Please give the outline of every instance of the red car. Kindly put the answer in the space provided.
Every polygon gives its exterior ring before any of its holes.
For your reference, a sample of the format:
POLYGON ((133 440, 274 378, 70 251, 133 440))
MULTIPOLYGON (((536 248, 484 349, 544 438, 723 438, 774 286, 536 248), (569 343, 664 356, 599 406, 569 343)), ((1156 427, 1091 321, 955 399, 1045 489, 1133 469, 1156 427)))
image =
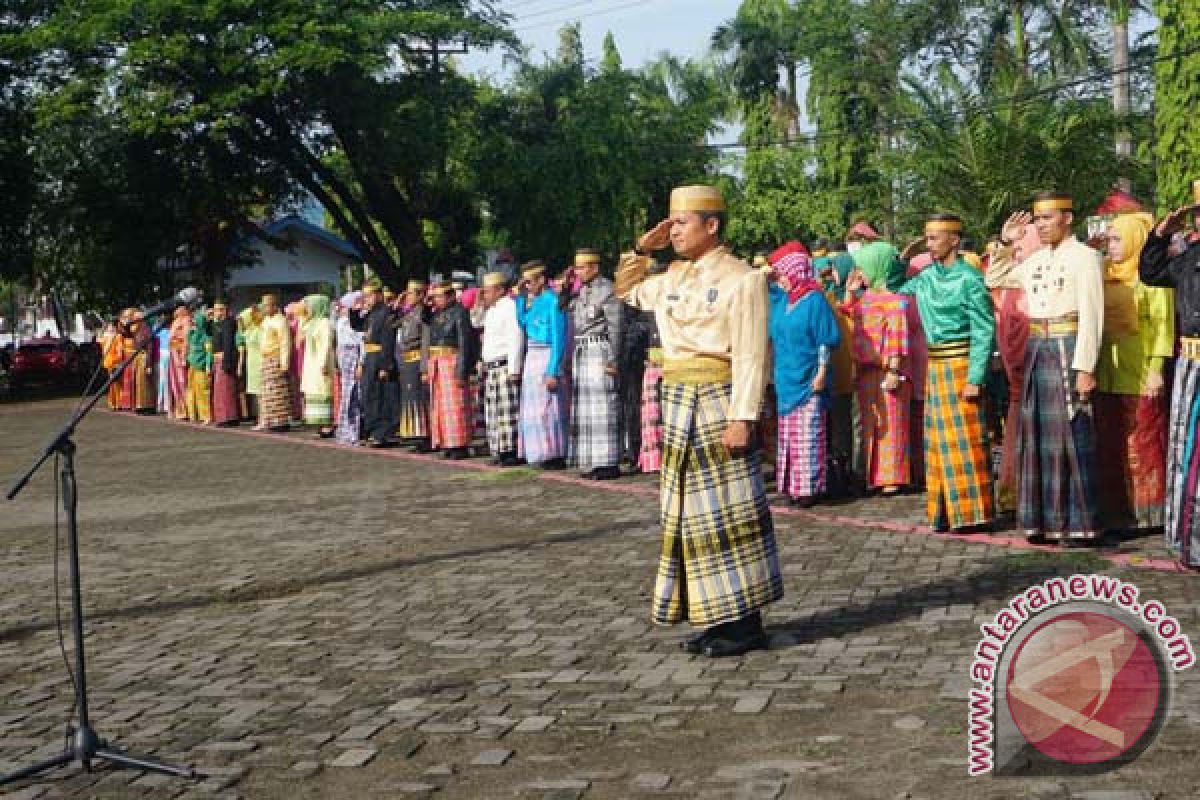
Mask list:
POLYGON ((85 366, 79 347, 72 340, 45 337, 26 341, 18 347, 12 359, 10 379, 13 388, 36 383, 45 383, 60 386, 77 384, 82 376, 85 366))

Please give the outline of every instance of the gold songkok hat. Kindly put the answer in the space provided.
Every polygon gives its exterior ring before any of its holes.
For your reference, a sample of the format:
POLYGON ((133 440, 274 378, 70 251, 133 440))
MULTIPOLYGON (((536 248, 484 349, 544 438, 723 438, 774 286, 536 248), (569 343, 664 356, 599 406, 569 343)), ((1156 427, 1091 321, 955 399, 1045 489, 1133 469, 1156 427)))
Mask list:
POLYGON ((451 288, 457 291, 462 291, 465 287, 464 283, 460 281, 455 281, 450 284, 451 288))
POLYGON ((1200 204, 1200 180, 1195 180, 1192 185, 1193 191, 1193 198, 1195 203, 1200 204))
POLYGON ((276 294, 272 293, 266 293, 262 295, 260 302, 265 305, 269 300, 277 304, 278 302, 278 298, 276 294))
POLYGON ((670 199, 670 213, 689 212, 696 212, 717 213, 726 211, 726 205, 724 199, 719 190, 713 187, 701 185, 692 185, 675 188, 672 192, 670 199))
POLYGON ((1045 211, 1074 211, 1074 203, 1072 197, 1065 195, 1059 195, 1035 199, 1032 205, 1032 209, 1035 213, 1045 211))
POLYGON ((963 229, 963 224, 961 220, 957 219, 940 219, 934 218, 926 221, 924 228, 926 233, 939 232, 962 233, 963 229))
POLYGON ((526 263, 522 266, 521 271, 522 277, 526 279, 530 279, 546 275, 546 265, 540 260, 534 260, 526 263))
POLYGON ((455 291, 453 284, 450 282, 443 281, 435 284, 431 287, 430 292, 431 294, 440 295, 452 295, 455 291))
POLYGON ((382 282, 376 278, 370 278, 363 282, 362 291, 367 292, 377 292, 383 289, 382 282))
POLYGON ((383 297, 386 299, 395 298, 395 293, 389 286, 384 286, 382 290, 383 297))
POLYGON ((575 264, 578 266, 597 264, 601 264, 601 255, 599 250, 591 248, 581 248, 576 251, 575 260, 575 264))
POLYGON ((486 288, 505 287, 508 283, 508 279, 506 274, 502 272, 490 272, 483 275, 482 285, 486 288))
POLYGON ((419 291, 427 288, 426 282, 418 279, 412 279, 407 282, 406 291, 419 291))
POLYGON ((754 256, 752 263, 753 267, 760 269, 768 268, 770 265, 766 255, 760 253, 754 256))

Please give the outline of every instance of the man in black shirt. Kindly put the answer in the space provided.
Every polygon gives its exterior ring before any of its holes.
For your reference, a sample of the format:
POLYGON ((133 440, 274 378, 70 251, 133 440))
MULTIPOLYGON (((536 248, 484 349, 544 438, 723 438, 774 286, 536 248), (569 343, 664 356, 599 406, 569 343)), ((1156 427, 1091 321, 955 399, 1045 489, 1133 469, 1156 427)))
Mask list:
POLYGON ((1171 404, 1167 458, 1167 490, 1165 520, 1166 543, 1187 567, 1200 568, 1200 512, 1196 509, 1200 492, 1200 449, 1195 442, 1197 413, 1200 409, 1200 242, 1193 242, 1182 252, 1172 256, 1170 251, 1174 235, 1182 231, 1189 219, 1200 231, 1200 180, 1193 184, 1194 202, 1177 209, 1159 222, 1151 232, 1141 254, 1139 266, 1140 279, 1147 285, 1174 289, 1178 334, 1180 338, 1171 404))

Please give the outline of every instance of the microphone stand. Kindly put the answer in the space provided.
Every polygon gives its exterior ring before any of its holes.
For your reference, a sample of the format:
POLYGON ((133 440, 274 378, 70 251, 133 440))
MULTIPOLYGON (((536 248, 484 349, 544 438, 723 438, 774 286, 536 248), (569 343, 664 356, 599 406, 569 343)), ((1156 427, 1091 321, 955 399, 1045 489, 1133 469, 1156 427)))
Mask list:
POLYGON ((91 725, 88 702, 81 581, 80 576, 77 518, 77 488, 75 470, 76 445, 72 437, 78 425, 154 339, 162 326, 158 326, 145 341, 110 374, 106 382, 76 411, 68 422, 50 440, 37 460, 8 490, 7 499, 11 501, 23 490, 31 478, 46 461, 56 454, 62 457, 60 474, 63 508, 66 513, 67 523, 72 615, 71 627, 75 659, 75 708, 79 723, 73 728, 68 726, 69 743, 61 754, 0 777, 0 786, 16 782, 48 770, 78 761, 86 772, 91 772, 92 761, 106 762, 121 768, 135 769, 186 778, 202 777, 192 767, 172 765, 110 747, 109 743, 100 737, 91 725))

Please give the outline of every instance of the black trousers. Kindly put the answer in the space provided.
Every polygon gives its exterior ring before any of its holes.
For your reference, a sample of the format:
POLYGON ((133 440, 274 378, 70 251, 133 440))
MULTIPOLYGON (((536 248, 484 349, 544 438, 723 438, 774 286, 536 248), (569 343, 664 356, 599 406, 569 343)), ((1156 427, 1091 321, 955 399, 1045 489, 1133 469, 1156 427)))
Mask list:
POLYGON ((639 462, 641 443, 641 411, 644 370, 623 372, 620 391, 621 409, 621 436, 622 458, 635 465, 639 462))
POLYGON ((363 408, 363 429, 366 436, 378 442, 390 442, 398 426, 398 385, 396 378, 394 364, 387 364, 381 354, 369 353, 364 356, 363 363, 361 385, 363 408), (388 369, 387 380, 381 380, 379 375, 380 369, 388 369))

